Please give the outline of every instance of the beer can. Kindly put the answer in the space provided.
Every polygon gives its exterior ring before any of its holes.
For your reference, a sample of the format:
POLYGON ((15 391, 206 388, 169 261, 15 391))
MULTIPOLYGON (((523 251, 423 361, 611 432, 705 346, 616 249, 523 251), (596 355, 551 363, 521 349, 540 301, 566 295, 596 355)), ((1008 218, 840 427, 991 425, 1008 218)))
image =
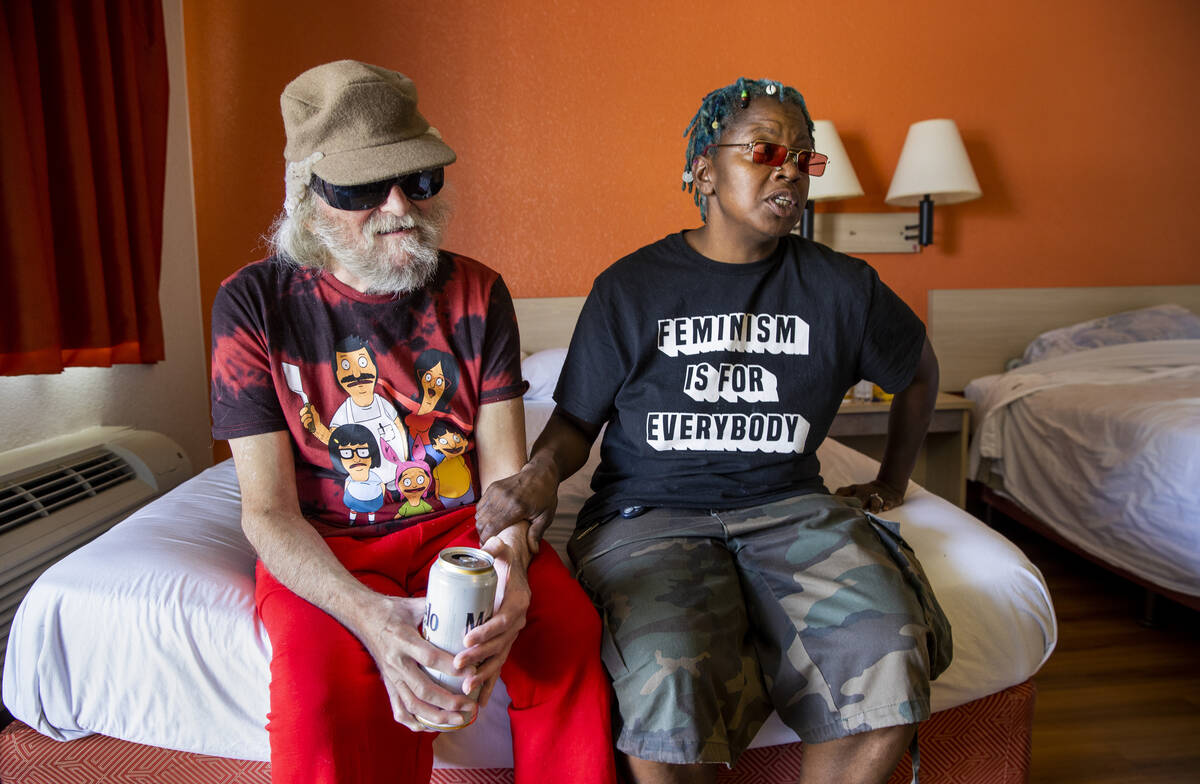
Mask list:
MULTIPOLYGON (((454 655, 464 650, 463 639, 470 630, 486 622, 492 616, 497 583, 493 557, 483 550, 467 547, 455 547, 442 550, 430 570, 422 632, 424 638, 437 647, 454 655)), ((429 676, 451 692, 461 693, 464 679, 429 668, 423 668, 429 676)), ((459 729, 465 725, 439 725, 417 718, 429 728, 444 730, 459 729)))

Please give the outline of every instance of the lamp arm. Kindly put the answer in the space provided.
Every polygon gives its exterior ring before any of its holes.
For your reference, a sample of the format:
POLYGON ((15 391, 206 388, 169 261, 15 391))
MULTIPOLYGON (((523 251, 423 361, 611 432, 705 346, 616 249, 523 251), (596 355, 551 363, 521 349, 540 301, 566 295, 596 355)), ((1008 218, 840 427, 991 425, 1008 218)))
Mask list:
POLYGON ((933 208, 934 204, 929 194, 926 193, 919 204, 919 244, 924 247, 933 243, 933 208))
POLYGON ((806 203, 802 213, 800 225, 800 235, 805 239, 813 240, 815 212, 814 201, 809 198, 806 203))

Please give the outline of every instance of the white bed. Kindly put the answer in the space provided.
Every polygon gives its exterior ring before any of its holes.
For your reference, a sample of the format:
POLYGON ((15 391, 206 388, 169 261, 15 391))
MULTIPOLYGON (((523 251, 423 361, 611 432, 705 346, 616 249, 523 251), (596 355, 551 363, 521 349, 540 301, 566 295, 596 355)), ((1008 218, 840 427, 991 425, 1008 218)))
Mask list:
MULTIPOLYGON (((240 531, 238 487, 231 460, 212 467, 151 504, 47 571, 32 588, 13 621, 3 678, 3 700, 16 717, 46 736, 66 740, 96 733, 158 747, 247 760, 268 760, 265 724, 270 643, 255 616, 253 601, 253 552, 240 531)), ((954 630, 954 664, 933 684, 933 710, 943 711, 1027 682, 1051 653, 1057 638, 1052 602, 1040 573, 1015 546, 949 502, 911 484, 905 503, 891 514, 922 561, 954 630)), ((435 767, 506 768, 512 765, 504 694, 501 689, 473 727, 438 737, 435 767)), ((873 477, 878 465, 872 459, 829 440, 819 450, 826 482, 832 487, 873 477)), ((559 516, 547 538, 561 551, 588 490, 587 480, 598 459, 597 447, 589 465, 561 488, 559 516)), ((525 401, 530 442, 554 408, 547 397, 554 378, 538 377, 525 401)), ((797 738, 773 717, 753 745, 793 744, 797 738)), ((538 353, 525 362, 531 376, 556 370, 555 357, 538 353)), ((569 327, 554 332, 560 342, 569 338, 569 327)))
POLYGON ((950 377, 965 384, 965 394, 976 403, 969 473, 985 506, 1013 518, 1151 591, 1200 608, 1200 316, 1200 285, 1085 289, 972 290, 932 292, 930 308, 934 345, 950 377))
POLYGON ((1200 599, 1200 441, 1200 340, 1173 340, 1111 346, 1038 362, 971 382, 965 393, 976 402, 979 425, 971 449, 971 475, 986 481, 1043 521, 1053 521, 1055 532, 1088 555, 1166 591, 1200 599))
MULTIPOLYGON (((155 746, 240 759, 268 760, 265 724, 270 643, 255 617, 253 601, 253 553, 240 531, 238 489, 231 461, 208 469, 45 572, 26 598, 13 622, 3 680, 4 702, 16 717, 45 735, 64 740, 96 733, 155 746)), ((1024 681, 1036 672, 1055 645, 1056 627, 1050 598, 1039 572, 1007 541, 953 505, 913 485, 906 503, 893 514, 924 564, 954 629, 955 661, 933 687, 934 710, 948 709, 1024 681)), ((500 694, 472 728, 440 737, 435 747, 438 765, 452 767, 512 767, 504 695, 500 694)), ((875 462, 831 440, 819 451, 827 480, 834 485, 872 477, 875 462)), ((550 539, 560 547, 588 490, 580 479, 563 486, 561 512, 550 539)), ((757 746, 794 741, 796 737, 774 719, 754 742, 757 746)), ((553 403, 533 401, 527 405, 531 433, 548 417, 553 403)))

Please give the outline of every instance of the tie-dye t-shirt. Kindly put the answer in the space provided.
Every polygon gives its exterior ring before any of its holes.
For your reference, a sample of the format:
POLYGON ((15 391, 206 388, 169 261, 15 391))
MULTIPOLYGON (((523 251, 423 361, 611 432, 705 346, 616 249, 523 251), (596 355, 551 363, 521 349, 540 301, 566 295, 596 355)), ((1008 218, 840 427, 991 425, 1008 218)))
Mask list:
POLYGON ((213 305, 212 413, 214 438, 227 439, 285 430, 293 439, 299 499, 303 512, 324 535, 372 536, 386 533, 474 501, 481 492, 472 434, 479 406, 520 396, 526 388, 520 373, 519 336, 511 297, 499 274, 471 259, 442 251, 436 279, 423 290, 399 297, 361 294, 328 274, 269 259, 248 265, 224 281, 213 305))

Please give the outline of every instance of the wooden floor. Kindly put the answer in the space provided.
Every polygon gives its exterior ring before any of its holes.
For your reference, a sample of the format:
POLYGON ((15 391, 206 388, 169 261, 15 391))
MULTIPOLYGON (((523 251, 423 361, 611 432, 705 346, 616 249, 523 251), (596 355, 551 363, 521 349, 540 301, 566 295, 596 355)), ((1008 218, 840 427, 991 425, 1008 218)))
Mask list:
POLYGON ((1059 641, 1054 653, 1034 679, 1038 690, 1033 734, 1031 784, 1177 784, 1200 781, 1200 613, 1167 601, 1158 601, 1155 627, 1142 626, 1144 591, 1006 520, 997 518, 993 525, 1017 544, 1043 572, 1050 587, 1059 623, 1059 641))

